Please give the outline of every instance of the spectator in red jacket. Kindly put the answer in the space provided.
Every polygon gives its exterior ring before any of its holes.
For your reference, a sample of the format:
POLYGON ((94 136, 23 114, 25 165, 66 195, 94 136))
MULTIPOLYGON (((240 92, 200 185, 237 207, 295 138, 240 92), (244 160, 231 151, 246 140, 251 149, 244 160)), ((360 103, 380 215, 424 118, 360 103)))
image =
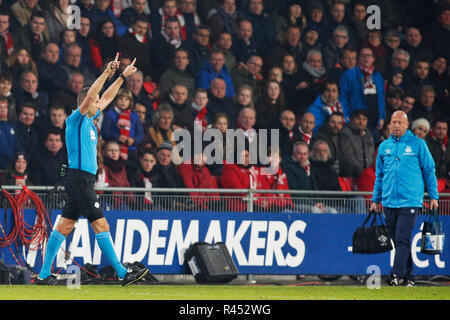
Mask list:
MULTIPOLYGON (((235 158, 240 160, 233 163, 228 163, 224 165, 220 181, 222 188, 229 189, 261 189, 261 179, 258 178, 258 171, 254 165, 250 164, 250 155, 248 149, 244 150, 235 158)), ((239 194, 233 193, 226 195, 227 208, 231 211, 239 211, 237 212, 247 211, 247 200, 243 200, 248 195, 245 193, 239 194)))
MULTIPOLYGON (((177 172, 182 178, 186 187, 186 188, 197 189, 218 189, 218 184, 216 178, 212 176, 206 165, 206 159, 202 152, 191 159, 194 161, 187 161, 177 167, 177 172)), ((191 192, 189 194, 195 205, 202 209, 207 209, 220 199, 218 193, 213 193, 191 192)))

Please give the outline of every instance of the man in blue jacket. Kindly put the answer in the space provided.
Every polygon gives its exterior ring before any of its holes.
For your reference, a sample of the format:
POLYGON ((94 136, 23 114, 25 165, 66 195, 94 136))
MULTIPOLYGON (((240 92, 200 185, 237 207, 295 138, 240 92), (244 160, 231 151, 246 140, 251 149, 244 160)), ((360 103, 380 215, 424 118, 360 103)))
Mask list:
POLYGON ((349 114, 358 109, 366 109, 369 114, 369 118, 368 127, 371 131, 374 137, 375 141, 378 141, 378 130, 382 129, 385 117, 385 84, 382 75, 374 69, 375 56, 370 48, 365 47, 361 49, 358 61, 358 65, 354 68, 344 71, 340 80, 340 101, 347 106, 349 114))
POLYGON ((373 193, 371 209, 379 213, 382 204, 385 215, 388 230, 395 243, 395 254, 393 268, 387 281, 389 285, 396 286, 402 278, 406 286, 414 286, 413 265, 411 254, 411 235, 418 213, 422 209, 425 185, 431 200, 430 209, 438 209, 438 201, 437 179, 435 173, 435 163, 425 141, 415 136, 408 128, 409 124, 405 111, 395 111, 391 118, 392 135, 379 146, 376 164, 376 178, 373 193))

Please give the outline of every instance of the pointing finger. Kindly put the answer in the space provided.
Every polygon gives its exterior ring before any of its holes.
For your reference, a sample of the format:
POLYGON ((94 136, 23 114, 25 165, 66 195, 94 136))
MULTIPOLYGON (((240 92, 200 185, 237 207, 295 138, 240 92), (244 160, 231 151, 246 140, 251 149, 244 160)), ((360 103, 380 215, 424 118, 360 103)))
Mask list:
POLYGON ((134 59, 130 65, 133 66, 134 66, 135 62, 136 62, 136 58, 134 58, 134 59))
POLYGON ((117 51, 116 56, 114 61, 117 62, 119 58, 119 51, 118 53, 117 51))

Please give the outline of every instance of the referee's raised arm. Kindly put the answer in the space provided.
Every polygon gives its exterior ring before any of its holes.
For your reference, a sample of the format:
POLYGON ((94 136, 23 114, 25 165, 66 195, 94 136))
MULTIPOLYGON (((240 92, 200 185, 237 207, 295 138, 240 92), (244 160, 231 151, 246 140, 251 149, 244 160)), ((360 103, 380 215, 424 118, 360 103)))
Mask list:
POLYGON ((95 102, 99 100, 99 93, 101 90, 110 73, 115 72, 116 69, 118 69, 120 63, 118 59, 119 59, 119 53, 117 53, 114 61, 109 62, 109 63, 103 72, 96 80, 87 91, 86 95, 82 101, 78 108, 79 112, 84 115, 91 111, 92 107, 94 106, 95 102))

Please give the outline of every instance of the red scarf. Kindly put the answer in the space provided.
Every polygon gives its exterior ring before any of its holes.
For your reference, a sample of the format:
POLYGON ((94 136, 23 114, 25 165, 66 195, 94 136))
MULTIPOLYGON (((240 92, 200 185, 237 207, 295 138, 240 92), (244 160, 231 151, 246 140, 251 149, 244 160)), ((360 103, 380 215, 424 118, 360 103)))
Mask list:
MULTIPOLYGON (((18 175, 13 174, 12 176, 14 177, 16 185, 18 185, 23 186, 21 185, 26 185, 27 175, 20 176, 18 175)), ((21 190, 19 189, 14 191, 16 196, 20 194, 21 190)))
POLYGON ((448 136, 447 134, 443 140, 440 140, 437 138, 432 130, 430 130, 429 135, 434 139, 439 141, 441 145, 441 147, 443 151, 444 152, 445 152, 448 144, 448 136))
POLYGON ((307 174, 307 176, 310 176, 310 170, 311 166, 309 160, 307 160, 307 162, 304 166, 303 164, 303 168, 307 174))
POLYGON ((207 109, 208 108, 204 107, 199 111, 196 110, 196 116, 194 120, 195 121, 200 121, 202 125, 202 131, 205 131, 208 125, 206 119, 207 113, 207 109))
POLYGON ((290 141, 294 141, 293 140, 294 135, 293 130, 289 130, 289 137, 290 141))
POLYGON ((371 77, 374 71, 374 65, 373 65, 369 68, 363 67, 363 66, 359 64, 358 66, 363 73, 364 75, 364 88, 369 89, 373 88, 373 82, 371 81, 371 77))
POLYGON ((0 35, 4 40, 6 48, 7 55, 9 56, 13 53, 14 49, 13 40, 12 42, 12 37, 9 31, 4 32, 6 33, 0 33, 0 35))
POLYGON ((145 44, 147 42, 147 38, 148 37, 144 36, 143 37, 139 35, 138 35, 130 26, 129 31, 133 36, 134 34, 135 39, 139 42, 145 44))
POLYGON ((307 133, 303 132, 302 128, 301 127, 300 125, 299 128, 298 126, 300 132, 302 136, 303 141, 307 143, 309 146, 312 137, 312 133, 307 133))
POLYGON ((111 3, 111 10, 117 18, 119 18, 123 9, 123 1, 119 0, 112 0, 111 3))
MULTIPOLYGON (((152 183, 150 178, 146 177, 141 173, 140 175, 140 179, 144 182, 144 187, 147 188, 152 188, 152 183)), ((149 204, 149 205, 153 204, 153 200, 152 197, 151 192, 146 191, 144 194, 144 203, 149 204)))
MULTIPOLYGON (((119 134, 128 137, 130 136, 131 123, 130 119, 131 109, 128 109, 124 111, 115 110, 119 112, 119 118, 117 124, 117 125, 119 129, 119 134)), ((120 154, 123 159, 126 160, 128 159, 128 146, 125 144, 120 144, 120 154)))

